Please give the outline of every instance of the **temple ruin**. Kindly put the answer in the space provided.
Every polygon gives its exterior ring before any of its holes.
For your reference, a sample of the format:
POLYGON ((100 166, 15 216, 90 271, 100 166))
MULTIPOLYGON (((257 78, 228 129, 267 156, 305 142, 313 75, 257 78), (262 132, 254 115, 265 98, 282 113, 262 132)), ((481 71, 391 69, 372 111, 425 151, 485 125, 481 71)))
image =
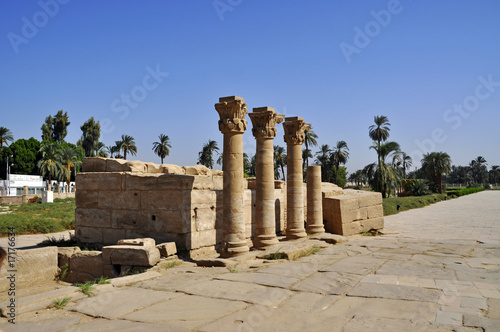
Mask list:
POLYGON ((305 133, 311 126, 300 117, 284 117, 269 107, 254 108, 249 115, 253 126, 252 133, 256 140, 256 157, 257 161, 256 178, 245 179, 243 175, 243 134, 247 127, 247 106, 243 98, 234 96, 220 98, 214 106, 220 117, 219 128, 224 137, 223 158, 223 171, 209 169, 201 165, 180 167, 175 165, 102 158, 84 158, 83 171, 76 176, 76 236, 79 242, 112 245, 123 239, 152 238, 158 243, 175 242, 178 250, 188 250, 192 258, 218 255, 229 257, 245 254, 250 248, 265 249, 278 244, 278 236, 286 235, 286 239, 304 239, 309 234, 328 232, 343 235, 352 235, 383 227, 382 194, 355 190, 344 190, 330 183, 321 183, 321 167, 311 165, 307 170, 307 184, 303 182, 302 157, 302 145, 305 133), (287 182, 274 180, 273 143, 277 133, 276 125, 282 122, 288 157, 287 172, 287 182))

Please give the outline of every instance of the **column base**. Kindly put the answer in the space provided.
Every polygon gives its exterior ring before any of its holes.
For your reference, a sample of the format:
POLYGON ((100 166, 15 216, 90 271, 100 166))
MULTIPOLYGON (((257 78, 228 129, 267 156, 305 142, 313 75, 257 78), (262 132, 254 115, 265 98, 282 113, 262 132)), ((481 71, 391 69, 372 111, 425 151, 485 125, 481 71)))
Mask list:
POLYGON ((306 226, 306 230, 307 234, 318 234, 325 233, 325 229, 323 225, 309 225, 311 226, 306 226))
POLYGON ((276 236, 274 235, 257 235, 254 239, 253 243, 254 247, 259 249, 264 248, 265 248, 278 244, 279 242, 276 236))
POLYGON ((286 238, 289 239, 298 239, 307 237, 307 235, 304 229, 287 229, 286 232, 286 238))
POLYGON ((248 246, 245 240, 245 242, 229 242, 227 243, 225 248, 221 251, 220 255, 225 258, 238 256, 246 253, 250 251, 248 246))

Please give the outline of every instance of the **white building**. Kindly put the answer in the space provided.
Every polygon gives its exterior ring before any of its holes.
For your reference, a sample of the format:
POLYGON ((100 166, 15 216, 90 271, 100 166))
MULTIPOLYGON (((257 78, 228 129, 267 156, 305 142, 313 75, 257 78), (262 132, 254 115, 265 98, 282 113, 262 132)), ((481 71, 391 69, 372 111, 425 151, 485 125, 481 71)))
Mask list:
POLYGON ((5 187, 4 191, 6 196, 22 196, 24 186, 28 186, 28 194, 41 194, 45 186, 42 176, 31 175, 9 174, 9 180, 4 180, 0 181, 0 187, 5 187))

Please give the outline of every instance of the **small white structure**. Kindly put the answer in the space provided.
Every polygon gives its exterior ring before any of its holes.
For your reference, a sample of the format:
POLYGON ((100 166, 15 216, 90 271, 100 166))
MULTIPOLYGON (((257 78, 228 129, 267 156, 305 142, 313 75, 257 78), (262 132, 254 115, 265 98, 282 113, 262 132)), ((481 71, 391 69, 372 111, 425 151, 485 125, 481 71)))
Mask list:
POLYGON ((4 187, 4 196, 23 196, 23 189, 26 185, 28 188, 28 194, 36 194, 41 195, 43 190, 44 190, 45 186, 42 176, 30 175, 13 174, 9 174, 8 180, 4 180, 0 181, 0 187, 4 187))
POLYGON ((43 191, 42 194, 42 203, 53 203, 53 192, 51 191, 43 191))

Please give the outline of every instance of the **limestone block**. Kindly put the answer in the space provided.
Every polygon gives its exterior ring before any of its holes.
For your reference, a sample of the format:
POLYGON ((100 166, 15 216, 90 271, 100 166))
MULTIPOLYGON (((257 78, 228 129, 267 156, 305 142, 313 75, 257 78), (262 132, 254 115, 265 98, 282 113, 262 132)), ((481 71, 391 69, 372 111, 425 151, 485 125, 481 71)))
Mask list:
POLYGON ((286 191, 286 181, 279 180, 275 180, 275 189, 281 189, 286 191))
POLYGON ((250 177, 252 178, 245 178, 247 185, 243 188, 252 190, 256 189, 256 178, 254 177, 250 177))
MULTIPOLYGON (((95 278, 98 278, 103 275, 103 268, 104 264, 102 252, 98 251, 82 251, 74 254, 70 259, 70 272, 83 272, 91 275, 95 278)), ((67 282, 71 282, 69 278, 67 282)))
POLYGON ((203 231, 208 230, 215 229, 216 215, 215 207, 211 208, 204 208, 196 207, 192 210, 192 214, 191 219, 195 226, 195 231, 203 231))
POLYGON ((340 195, 335 196, 323 198, 323 206, 329 205, 332 210, 337 211, 346 211, 357 210, 359 207, 358 196, 340 195))
POLYGON ((95 276, 89 273, 78 271, 70 271, 64 281, 70 283, 81 283, 95 280, 96 278, 95 276))
POLYGON ((383 229, 384 227, 384 218, 382 217, 378 217, 380 218, 376 218, 364 220, 360 221, 362 232, 370 231, 368 230, 372 229, 383 229))
POLYGON ((106 172, 106 159, 104 158, 93 157, 91 158, 83 158, 82 163, 82 172, 106 172))
POLYGON ((191 193, 191 203, 192 205, 201 204, 199 203, 210 206, 211 205, 215 206, 216 202, 216 195, 215 191, 209 190, 192 190, 191 193))
POLYGON ((190 232, 191 228, 191 210, 179 209, 177 210, 149 210, 141 212, 141 220, 140 224, 143 230, 154 234, 161 233, 178 233, 182 234, 190 232))
POLYGON ((155 247, 156 243, 154 239, 152 238, 136 238, 134 239, 122 239, 117 242, 116 245, 129 245, 138 246, 151 247, 155 247))
POLYGON ((98 191, 98 204, 99 208, 104 209, 140 209, 141 205, 141 191, 120 191, 116 192, 106 191, 98 191))
POLYGON ((360 223, 364 221, 354 221, 354 222, 342 225, 342 234, 339 235, 348 236, 355 235, 360 233, 363 232, 363 229, 360 223))
POLYGON ((192 232, 190 235, 189 239, 190 243, 187 244, 188 249, 194 249, 207 246, 214 246, 216 243, 216 231, 217 230, 214 229, 210 230, 196 232, 192 232))
POLYGON ((158 174, 140 173, 135 173, 131 174, 125 174, 125 181, 126 191, 130 191, 154 190, 157 189, 158 179, 162 174, 156 173, 158 174))
POLYGON ((372 206, 369 206, 365 209, 367 209, 367 218, 369 219, 383 217, 383 205, 376 205, 372 206))
POLYGON ((123 265, 140 266, 154 266, 160 259, 160 254, 159 250, 155 247, 151 247, 127 245, 116 245, 110 246, 103 247, 102 252, 105 264, 123 265))
MULTIPOLYGON (((15 255, 12 255, 15 260, 16 278, 15 282, 17 290, 24 288, 37 287, 46 283, 53 282, 58 273, 58 251, 57 247, 43 247, 43 248, 16 250, 15 255)), ((8 260, 6 258, 0 270, 0 293, 7 295, 7 291, 10 286, 10 282, 7 278, 13 271, 9 272, 8 260)))
POLYGON ((184 169, 181 167, 177 165, 169 164, 161 164, 160 167, 161 173, 166 174, 171 174, 184 175, 186 174, 184 169))
POLYGON ((214 175, 212 178, 213 184, 213 190, 223 190, 223 176, 218 176, 214 175))
POLYGON ((142 218, 142 214, 140 210, 111 210, 111 227, 115 229, 122 229, 120 228, 129 229, 135 229, 143 227, 141 222, 142 218))
POLYGON ((78 173, 76 176, 76 182, 77 190, 102 190, 119 191, 125 189, 125 180, 124 173, 120 173, 96 172, 90 173, 78 173))
POLYGON ((139 161, 129 161, 121 159, 111 159, 107 158, 106 161, 106 172, 130 172, 147 173, 147 166, 143 162, 139 161))
POLYGON ((162 166, 151 162, 144 162, 144 164, 146 167, 146 172, 149 173, 162 173, 161 167, 162 166))
POLYGON ((157 245, 156 248, 158 248, 161 257, 168 257, 176 254, 177 252, 176 243, 174 242, 165 242, 167 243, 162 243, 157 245))
POLYGON ((214 185, 213 176, 209 175, 196 175, 198 176, 194 176, 193 187, 192 186, 193 189, 204 190, 214 189, 214 185))
POLYGON ((214 177, 222 177, 223 175, 223 171, 221 170, 212 169, 211 172, 214 177))
POLYGON ((367 219, 367 208, 362 208, 355 210, 339 211, 333 210, 332 213, 331 211, 334 222, 338 222, 342 224, 346 224, 355 221, 367 219))
POLYGON ((111 212, 110 210, 95 208, 84 208, 78 207, 75 211, 75 225, 79 226, 90 227, 101 227, 105 228, 111 226, 111 212))
MULTIPOLYGON (((158 190, 173 190, 177 189, 186 190, 191 190, 193 186, 194 176, 190 175, 183 175, 165 174, 161 174, 157 179, 157 185, 158 190)), ((151 190, 149 187, 147 190, 151 190)))
POLYGON ((144 191, 141 196, 141 206, 143 210, 156 209, 169 209, 190 208, 191 192, 188 190, 181 190, 175 189, 173 190, 166 190, 148 191, 144 191))
POLYGON ((120 271, 118 268, 113 265, 109 264, 105 264, 103 270, 103 276, 107 278, 115 278, 120 276, 120 271))
POLYGON ((86 243, 102 243, 103 241, 103 232, 102 228, 88 227, 79 226, 77 225, 75 229, 76 238, 81 242, 86 243))
POLYGON ((88 190, 78 189, 75 193, 75 203, 77 207, 98 207, 98 191, 96 190, 88 190))
POLYGON ((82 252, 81 251, 79 247, 58 247, 58 265, 60 268, 69 263, 70 258, 76 253, 82 252))
POLYGON ((103 228, 102 230, 102 234, 103 240, 102 244, 107 245, 109 245, 116 244, 118 240, 126 238, 126 231, 125 229, 121 229, 103 228))
POLYGON ((381 205, 382 203, 382 197, 381 193, 371 192, 352 190, 345 190, 346 194, 353 195, 357 196, 359 201, 359 207, 364 207, 377 205, 381 205))
POLYGON ((212 173, 210 169, 205 166, 201 165, 197 165, 193 166, 183 166, 186 175, 212 175, 212 173))

